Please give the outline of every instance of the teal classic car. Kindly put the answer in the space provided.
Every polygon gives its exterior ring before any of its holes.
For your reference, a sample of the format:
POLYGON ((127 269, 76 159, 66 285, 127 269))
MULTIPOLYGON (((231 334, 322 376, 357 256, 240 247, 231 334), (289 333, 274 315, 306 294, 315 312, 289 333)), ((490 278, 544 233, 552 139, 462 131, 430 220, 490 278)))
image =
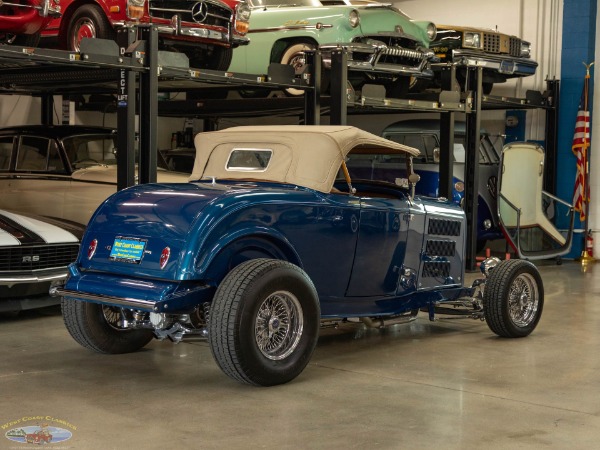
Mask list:
MULTIPOLYGON (((427 47, 436 36, 436 27, 432 22, 414 21, 396 8, 382 4, 349 5, 345 4, 326 5, 316 0, 249 0, 253 15, 248 33, 251 41, 250 45, 235 49, 229 71, 236 72, 266 74, 271 63, 291 64, 299 75, 305 66, 304 52, 309 49, 322 49, 325 75, 331 61, 331 50, 345 48, 348 53, 348 79, 355 89, 360 89, 365 83, 385 85, 387 97, 400 97, 407 91, 412 78, 433 78, 433 73, 428 65, 436 55, 427 47)), ((301 89, 286 91, 291 95, 302 94, 301 89)))

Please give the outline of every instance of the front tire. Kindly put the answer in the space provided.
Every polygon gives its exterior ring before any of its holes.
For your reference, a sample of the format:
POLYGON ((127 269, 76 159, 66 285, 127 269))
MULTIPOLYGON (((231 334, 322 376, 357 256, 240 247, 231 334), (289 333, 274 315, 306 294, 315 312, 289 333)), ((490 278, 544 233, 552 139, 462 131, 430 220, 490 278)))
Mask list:
POLYGON ((65 35, 62 40, 62 47, 67 50, 80 52, 81 39, 85 38, 114 39, 114 30, 100 7, 90 4, 84 4, 77 9, 73 14, 69 22, 65 35))
POLYGON ((240 382, 253 385, 268 386, 286 383, 298 376, 308 363, 317 343, 320 319, 320 309, 317 293, 310 279, 302 269, 286 261, 267 259, 253 259, 236 266, 219 285, 212 303, 209 319, 209 343, 214 359, 225 374, 240 382))
MULTIPOLYGON (((297 42, 287 47, 280 58, 280 63, 292 66, 297 76, 302 74, 306 65, 306 59, 305 52, 308 50, 314 50, 316 45, 304 42, 297 42)), ((304 89, 286 88, 284 91, 287 96, 294 97, 304 95, 304 89)), ((328 85, 328 76, 326 75, 326 71, 323 67, 322 71, 321 84, 321 92, 326 92, 328 85)))
POLYGON ((0 35, 0 44, 10 44, 17 45, 25 47, 35 47, 39 44, 40 38, 40 33, 30 34, 15 35, 10 33, 4 33, 0 35))
POLYGON ((530 334, 536 327, 541 317, 544 301, 544 295, 543 284, 538 270, 532 263, 522 260, 508 260, 501 263, 491 271, 484 289, 483 304, 486 322, 491 330, 499 336, 513 338, 524 337, 530 334))
POLYGON ((153 337, 152 331, 145 329, 125 329, 120 327, 119 322, 121 314, 125 314, 125 309, 80 301, 65 300, 64 297, 61 301, 61 308, 64 322, 68 331, 75 340, 84 347, 99 353, 114 354, 128 353, 136 351, 145 346, 153 337))

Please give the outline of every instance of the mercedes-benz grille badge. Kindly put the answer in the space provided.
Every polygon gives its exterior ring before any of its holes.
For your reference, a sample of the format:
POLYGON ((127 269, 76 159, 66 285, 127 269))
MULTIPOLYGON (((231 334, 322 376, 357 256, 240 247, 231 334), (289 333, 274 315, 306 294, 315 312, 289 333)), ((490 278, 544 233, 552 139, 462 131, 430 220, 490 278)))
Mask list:
POLYGON ((204 22, 208 14, 208 8, 205 2, 198 2, 193 5, 192 10, 192 12, 191 10, 193 20, 197 23, 201 23, 204 22))

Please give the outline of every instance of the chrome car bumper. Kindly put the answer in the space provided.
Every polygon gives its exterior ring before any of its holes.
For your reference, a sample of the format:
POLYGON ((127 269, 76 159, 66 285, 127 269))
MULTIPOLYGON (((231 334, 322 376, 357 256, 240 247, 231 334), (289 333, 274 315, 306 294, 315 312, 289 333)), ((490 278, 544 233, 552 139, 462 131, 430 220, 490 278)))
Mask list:
POLYGON ((8 285, 28 283, 37 283, 41 282, 62 280, 66 279, 68 272, 66 268, 65 269, 50 271, 42 271, 38 273, 34 273, 34 272, 23 275, 18 275, 0 274, 0 285, 8 284, 8 285))
POLYGON ((192 309, 198 305, 211 300, 214 293, 214 287, 202 284, 188 284, 172 280, 141 280, 124 276, 98 273, 82 273, 75 264, 71 264, 68 269, 70 276, 65 283, 57 281, 50 289, 50 296, 60 296, 70 300, 91 302, 151 312, 175 313, 192 309))
POLYGON ((367 71, 430 78, 434 75, 428 68, 430 61, 436 57, 431 50, 413 50, 400 47, 353 42, 345 44, 326 44, 319 47, 322 52, 324 68, 331 68, 331 52, 335 50, 344 50, 348 52, 348 69, 358 71, 367 71), (396 63, 385 61, 386 57, 398 58, 403 60, 403 63, 396 63))
POLYGON ((205 28, 195 27, 190 27, 182 26, 180 22, 172 21, 170 24, 156 25, 157 30, 160 34, 178 37, 178 36, 197 39, 206 39, 221 42, 225 44, 238 45, 247 45, 249 41, 248 37, 236 36, 230 38, 230 34, 205 28))
POLYGON ((533 75, 535 74, 538 64, 536 61, 526 58, 518 58, 507 55, 495 55, 468 50, 458 49, 453 50, 453 63, 460 66, 467 67, 483 67, 484 69, 496 71, 508 77, 521 77, 533 75))

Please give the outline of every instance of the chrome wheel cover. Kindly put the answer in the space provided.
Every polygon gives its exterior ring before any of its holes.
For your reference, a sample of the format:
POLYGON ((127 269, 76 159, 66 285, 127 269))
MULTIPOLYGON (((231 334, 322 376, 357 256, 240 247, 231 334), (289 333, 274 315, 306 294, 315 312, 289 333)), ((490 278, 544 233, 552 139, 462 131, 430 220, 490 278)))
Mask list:
POLYGON ((303 330, 303 312, 299 301, 293 294, 287 291, 277 291, 267 297, 258 308, 255 323, 255 338, 258 348, 262 355, 271 360, 282 360, 291 354, 299 344, 303 330))
POLYGON ((508 299, 508 313, 511 320, 516 326, 523 327, 529 326, 536 319, 539 306, 539 294, 536 281, 532 275, 524 273, 517 276, 511 284, 508 299))
POLYGON ((293 67, 296 75, 300 75, 304 69, 306 62, 306 56, 304 51, 299 51, 299 52, 292 54, 287 64, 293 67))
POLYGON ((80 46, 81 40, 85 37, 90 38, 94 38, 97 36, 96 25, 92 20, 88 18, 83 17, 74 24, 71 46, 75 51, 80 51, 80 46))

